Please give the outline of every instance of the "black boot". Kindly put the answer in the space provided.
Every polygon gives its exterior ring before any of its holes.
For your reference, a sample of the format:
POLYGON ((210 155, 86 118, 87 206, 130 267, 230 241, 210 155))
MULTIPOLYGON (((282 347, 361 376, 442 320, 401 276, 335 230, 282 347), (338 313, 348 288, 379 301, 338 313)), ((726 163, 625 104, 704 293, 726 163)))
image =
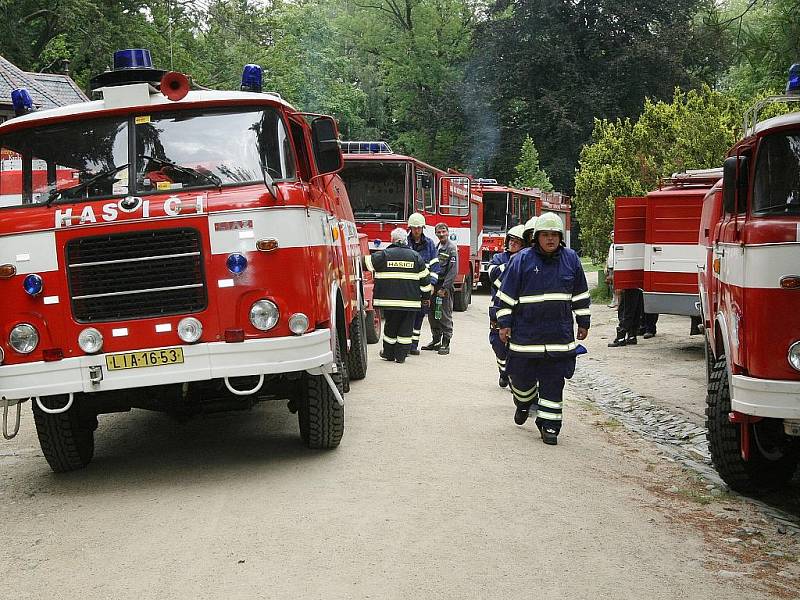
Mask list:
POLYGON ((506 388, 509 384, 509 379, 506 373, 502 372, 501 371, 499 378, 499 386, 502 388, 506 388))
POLYGON ((438 350, 441 344, 441 336, 434 335, 433 339, 428 345, 422 346, 422 350, 438 350))
POLYGON ((637 343, 637 336, 633 335, 628 335, 625 341, 625 345, 636 345, 637 343))
POLYGON ((448 355, 450 351, 449 345, 450 343, 450 338, 443 337, 441 345, 438 349, 438 355, 448 355))
POLYGON ((526 421, 529 415, 530 404, 525 404, 519 403, 515 401, 517 406, 514 417, 514 422, 518 425, 523 425, 526 421))
POLYGON ((624 329, 617 327, 616 332, 616 338, 612 342, 608 344, 608 347, 618 347, 626 345, 626 333, 624 329))
POLYGON ((539 426, 539 429, 543 442, 548 445, 557 445, 558 431, 551 427, 546 425, 542 425, 544 426, 539 426))

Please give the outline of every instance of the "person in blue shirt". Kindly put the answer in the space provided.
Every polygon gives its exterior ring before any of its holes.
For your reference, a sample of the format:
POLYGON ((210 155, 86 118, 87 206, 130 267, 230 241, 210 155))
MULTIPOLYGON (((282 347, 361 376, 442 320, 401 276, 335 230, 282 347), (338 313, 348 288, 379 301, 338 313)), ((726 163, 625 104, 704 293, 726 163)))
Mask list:
POLYGON ((556 213, 546 213, 538 217, 534 231, 534 245, 519 252, 509 264, 497 296, 499 301, 497 316, 500 340, 508 343, 509 351, 506 366, 516 406, 515 423, 521 425, 527 420, 530 409, 535 409, 537 426, 545 444, 555 445, 562 426, 563 391, 565 380, 574 374, 577 345, 574 327, 577 322, 577 340, 587 338, 590 325, 590 298, 585 274, 577 254, 563 245, 563 223, 556 213), (538 387, 538 402, 533 402, 538 387))
POLYGON ((506 364, 507 350, 506 344, 500 340, 497 322, 497 291, 501 288, 504 272, 511 258, 525 246, 524 237, 524 226, 516 225, 508 230, 505 239, 505 250, 494 254, 489 264, 488 275, 490 286, 490 293, 489 316, 490 323, 489 342, 495 354, 499 372, 499 386, 505 389, 508 385, 509 381, 505 368, 506 364))
MULTIPOLYGON (((440 268, 436 243, 424 234, 424 230, 426 223, 424 215, 417 213, 413 213, 408 220, 409 233, 408 240, 409 247, 417 252, 422 258, 429 271, 430 282, 434 287, 437 285, 440 268)), ((420 355, 419 344, 422 324, 429 310, 428 306, 423 306, 416 316, 413 325, 410 355, 420 355)))

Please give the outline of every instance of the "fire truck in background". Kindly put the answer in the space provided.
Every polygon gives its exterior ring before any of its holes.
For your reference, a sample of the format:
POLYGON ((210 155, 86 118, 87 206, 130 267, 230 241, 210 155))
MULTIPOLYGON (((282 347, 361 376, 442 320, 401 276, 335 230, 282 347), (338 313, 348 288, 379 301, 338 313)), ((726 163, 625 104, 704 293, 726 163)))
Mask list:
POLYGON ((800 458, 800 150, 800 111, 758 122, 760 111, 769 104, 800 101, 800 65, 792 65, 786 96, 768 98, 755 105, 745 116, 743 137, 730 151, 724 163, 722 182, 708 193, 703 205, 698 241, 704 252, 699 273, 702 319, 706 335, 708 385, 707 420, 709 447, 714 465, 727 484, 739 491, 758 491, 786 484, 794 475, 800 458))
MULTIPOLYGON (((345 166, 341 176, 346 185, 359 233, 365 235, 372 251, 389 246, 391 229, 405 226, 410 213, 419 212, 426 217, 425 234, 435 241, 434 227, 437 222, 445 222, 450 230, 450 237, 459 249, 459 270, 455 283, 454 310, 465 311, 471 302, 472 289, 477 286, 480 269, 480 241, 483 214, 481 197, 469 177, 459 173, 448 173, 409 156, 394 153, 387 143, 382 141, 344 141, 342 145, 345 166)), ((373 308, 367 321, 373 325, 369 338, 377 340, 380 322, 379 314, 373 308)))
POLYGON ((697 267, 702 261, 702 249, 697 242, 703 203, 707 193, 722 176, 722 169, 706 169, 677 173, 661 181, 658 189, 640 197, 621 197, 615 199, 614 238, 614 289, 638 288, 643 290, 645 313, 684 315, 691 318, 690 334, 701 334, 697 267))
POLYGON ((0 403, 3 407, 3 434, 9 439, 19 430, 20 404, 30 398, 42 452, 55 472, 84 467, 92 459, 98 414, 141 408, 183 415, 221 410, 246 409, 263 400, 289 398, 289 409, 297 413, 301 438, 309 448, 336 448, 344 434, 344 395, 350 379, 364 378, 367 369, 366 332, 359 239, 346 191, 338 173, 343 165, 333 118, 298 112, 276 94, 261 93, 261 68, 247 65, 241 92, 193 90, 186 76, 154 69, 147 50, 116 52, 115 69, 92 79, 99 100, 35 113, 22 90, 15 90, 15 105, 23 115, 0 124, 0 146, 5 160, 19 160, 21 175, 0 176, 0 286, 5 305, 0 320, 0 403), (8 418, 16 404, 16 420, 8 418))
POLYGON ((535 188, 520 189, 499 184, 496 179, 481 178, 474 181, 476 187, 483 200, 483 225, 481 249, 481 267, 480 280, 481 286, 488 289, 488 266, 493 255, 504 250, 505 235, 508 229, 517 224, 523 224, 533 216, 537 216, 545 212, 553 212, 559 215, 564 222, 565 244, 570 247, 570 229, 571 225, 570 206, 570 199, 559 192, 544 192, 535 188))

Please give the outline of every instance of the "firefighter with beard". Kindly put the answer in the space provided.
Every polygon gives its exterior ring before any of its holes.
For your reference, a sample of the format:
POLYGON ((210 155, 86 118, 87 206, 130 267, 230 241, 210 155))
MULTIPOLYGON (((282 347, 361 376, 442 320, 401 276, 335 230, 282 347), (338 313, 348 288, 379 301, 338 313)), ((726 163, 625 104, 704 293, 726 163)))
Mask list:
MULTIPOLYGON (((430 271, 430 283, 436 287, 440 266, 435 242, 424 234, 424 229, 426 224, 425 217, 419 213, 413 213, 408 220, 409 233, 408 240, 409 247, 418 253, 430 271)), ((425 305, 415 316, 412 333, 412 344, 409 354, 418 356, 421 352, 418 348, 420 339, 422 324, 429 309, 425 305)))
POLYGON ((527 419, 531 410, 536 411, 536 423, 545 444, 555 445, 562 425, 563 390, 566 379, 574 374, 577 345, 574 333, 573 314, 577 325, 577 340, 587 338, 590 325, 590 298, 585 274, 577 254, 563 245, 564 232, 562 220, 555 213, 545 213, 536 220, 533 246, 522 251, 508 264, 498 296, 499 308, 497 312, 500 340, 509 344, 509 354, 506 365, 516 406, 514 421, 521 426, 527 419), (539 398, 535 401, 537 386, 539 398))
POLYGON ((498 308, 496 295, 501 286, 505 269, 513 256, 525 247, 524 234, 524 225, 516 225, 508 230, 505 239, 505 251, 494 254, 489 264, 488 273, 491 295, 489 309, 490 328, 489 337, 490 344, 495 354, 499 371, 499 386, 503 388, 508 386, 509 380, 505 369, 506 365, 507 349, 506 344, 500 340, 499 336, 496 313, 498 308))
POLYGON ((391 243, 385 250, 380 250, 364 257, 364 265, 375 275, 374 298, 374 306, 379 307, 384 318, 383 345, 380 355, 384 360, 401 363, 405 361, 412 344, 412 331, 415 317, 423 305, 429 305, 433 287, 429 281, 429 270, 418 253, 407 246, 407 232, 401 228, 396 228, 390 233, 391 243))

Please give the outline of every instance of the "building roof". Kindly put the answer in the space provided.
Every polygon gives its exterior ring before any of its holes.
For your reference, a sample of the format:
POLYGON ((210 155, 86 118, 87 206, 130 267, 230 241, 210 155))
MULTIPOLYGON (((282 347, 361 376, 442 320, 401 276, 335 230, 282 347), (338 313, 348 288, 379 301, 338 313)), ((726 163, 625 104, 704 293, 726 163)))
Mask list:
POLYGON ((84 102, 88 100, 74 81, 67 75, 44 73, 32 73, 24 72, 0 55, 0 106, 11 106, 11 91, 16 88, 25 87, 31 95, 36 108, 47 109, 80 102, 84 102))

